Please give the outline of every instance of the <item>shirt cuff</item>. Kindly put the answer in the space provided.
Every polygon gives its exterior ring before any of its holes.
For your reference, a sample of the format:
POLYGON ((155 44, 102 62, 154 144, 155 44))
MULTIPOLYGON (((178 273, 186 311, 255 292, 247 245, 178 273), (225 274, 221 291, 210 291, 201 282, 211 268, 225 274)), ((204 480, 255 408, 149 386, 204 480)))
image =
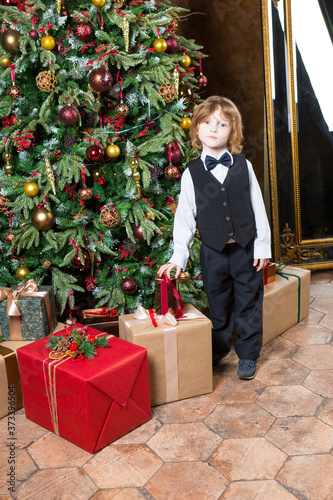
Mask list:
POLYGON ((185 256, 175 253, 175 251, 169 261, 181 267, 182 270, 185 270, 187 264, 188 256, 183 257, 185 256))
POLYGON ((255 245, 254 246, 254 259, 270 259, 271 257, 271 249, 270 245, 260 245, 257 249, 255 245))

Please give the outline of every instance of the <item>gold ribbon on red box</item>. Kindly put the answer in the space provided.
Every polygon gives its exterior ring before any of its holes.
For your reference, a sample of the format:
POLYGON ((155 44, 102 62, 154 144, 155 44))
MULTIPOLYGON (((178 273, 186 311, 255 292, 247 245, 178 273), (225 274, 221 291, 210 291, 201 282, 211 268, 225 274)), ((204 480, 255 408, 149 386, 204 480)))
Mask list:
POLYGON ((53 330, 53 325, 52 312, 49 294, 47 291, 39 291, 37 283, 32 278, 24 284, 19 285, 15 290, 7 287, 0 287, 0 302, 7 299, 7 313, 9 321, 10 336, 10 340, 15 341, 23 340, 21 324, 21 314, 18 302, 20 296, 44 297, 51 333, 53 330))

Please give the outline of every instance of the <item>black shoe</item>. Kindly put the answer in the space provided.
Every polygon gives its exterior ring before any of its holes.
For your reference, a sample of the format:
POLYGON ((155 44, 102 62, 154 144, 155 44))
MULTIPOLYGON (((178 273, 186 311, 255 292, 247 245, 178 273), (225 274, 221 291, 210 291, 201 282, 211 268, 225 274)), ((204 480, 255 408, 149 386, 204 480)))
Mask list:
POLYGON ((255 377, 256 369, 256 360, 244 359, 239 359, 238 368, 238 373, 237 371, 238 378, 245 380, 250 380, 254 378, 255 377))
POLYGON ((214 369, 220 362, 221 361, 225 359, 229 356, 229 352, 224 352, 222 353, 213 353, 212 359, 213 367, 214 369))

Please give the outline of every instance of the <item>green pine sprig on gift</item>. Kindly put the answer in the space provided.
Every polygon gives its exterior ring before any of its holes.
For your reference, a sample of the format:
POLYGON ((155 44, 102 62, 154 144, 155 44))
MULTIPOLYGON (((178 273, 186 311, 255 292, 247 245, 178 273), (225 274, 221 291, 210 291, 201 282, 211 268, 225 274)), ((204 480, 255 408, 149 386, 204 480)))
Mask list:
POLYGON ((110 347, 105 336, 96 336, 89 333, 89 327, 84 327, 82 328, 76 328, 71 331, 65 331, 65 333, 61 335, 53 335, 49 337, 46 347, 52 351, 56 352, 58 357, 62 355, 80 359, 93 359, 97 354, 96 348, 110 347))

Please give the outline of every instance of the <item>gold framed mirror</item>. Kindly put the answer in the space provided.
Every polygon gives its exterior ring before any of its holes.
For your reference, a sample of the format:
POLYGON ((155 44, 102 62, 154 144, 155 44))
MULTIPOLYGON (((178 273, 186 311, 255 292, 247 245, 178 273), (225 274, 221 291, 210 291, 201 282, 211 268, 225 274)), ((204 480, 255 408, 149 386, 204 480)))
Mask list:
POLYGON ((263 33, 266 102, 272 226, 273 231, 273 252, 275 261, 317 269, 333 267, 333 64, 333 3, 329 0, 261 0, 263 33))

